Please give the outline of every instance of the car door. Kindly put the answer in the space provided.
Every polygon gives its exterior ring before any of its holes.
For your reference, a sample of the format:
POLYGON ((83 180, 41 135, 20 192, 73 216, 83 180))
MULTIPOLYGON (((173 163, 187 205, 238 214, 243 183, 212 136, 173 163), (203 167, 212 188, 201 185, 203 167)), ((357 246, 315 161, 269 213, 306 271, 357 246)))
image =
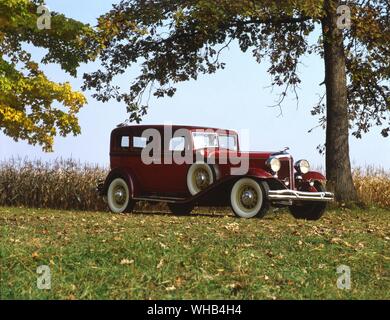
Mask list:
POLYGON ((193 159, 190 137, 189 135, 181 135, 167 139, 163 154, 163 163, 159 170, 159 175, 161 179, 161 192, 167 195, 174 196, 184 196, 188 195, 187 180, 187 173, 193 159))

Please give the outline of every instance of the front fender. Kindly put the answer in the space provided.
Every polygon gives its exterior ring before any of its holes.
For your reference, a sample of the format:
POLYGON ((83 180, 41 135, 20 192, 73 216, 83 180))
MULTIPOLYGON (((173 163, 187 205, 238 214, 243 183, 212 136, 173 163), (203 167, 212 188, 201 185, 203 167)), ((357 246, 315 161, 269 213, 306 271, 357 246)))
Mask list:
POLYGON ((248 176, 255 178, 264 179, 270 179, 274 178, 270 172, 269 174, 269 172, 259 168, 250 168, 247 175, 248 176))
POLYGON ((103 194, 107 194, 108 190, 110 184, 114 179, 119 178, 125 179, 128 184, 131 198, 133 198, 136 193, 137 193, 136 184, 132 174, 129 171, 117 168, 112 170, 111 171, 105 181, 103 186, 102 191, 103 194))
POLYGON ((304 181, 319 181, 324 182, 326 181, 326 177, 320 173, 318 172, 316 172, 312 171, 314 172, 309 172, 306 174, 302 176, 302 177, 304 181))

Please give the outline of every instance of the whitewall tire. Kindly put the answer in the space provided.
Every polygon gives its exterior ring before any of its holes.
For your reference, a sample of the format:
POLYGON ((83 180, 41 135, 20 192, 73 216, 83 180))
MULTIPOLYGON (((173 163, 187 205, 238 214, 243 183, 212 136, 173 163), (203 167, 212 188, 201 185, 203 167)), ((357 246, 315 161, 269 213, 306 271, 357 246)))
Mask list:
POLYGON ((124 179, 120 178, 116 178, 110 183, 107 194, 107 202, 110 209, 114 213, 118 213, 131 212, 134 206, 134 202, 130 199, 130 195, 129 188, 127 183, 124 179))
POLYGON ((232 189, 231 194, 231 206, 233 211, 237 217, 242 218, 248 219, 256 217, 264 217, 267 211, 268 207, 266 201, 266 197, 264 189, 260 183, 252 179, 248 178, 242 178, 235 183, 232 189))
POLYGON ((214 174, 212 168, 207 164, 203 162, 199 162, 192 165, 189 169, 187 176, 187 186, 189 191, 193 196, 204 190, 214 183, 214 174))

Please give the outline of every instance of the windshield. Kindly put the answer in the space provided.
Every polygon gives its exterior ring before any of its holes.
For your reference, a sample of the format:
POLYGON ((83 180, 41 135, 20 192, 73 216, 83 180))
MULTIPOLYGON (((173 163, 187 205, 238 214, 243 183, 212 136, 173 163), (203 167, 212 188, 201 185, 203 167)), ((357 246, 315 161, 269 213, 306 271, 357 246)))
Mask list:
POLYGON ((214 148, 218 147, 218 139, 217 134, 213 133, 193 132, 194 149, 214 148))
POLYGON ((227 135, 223 134, 218 135, 217 133, 193 132, 194 150, 209 148, 220 148, 234 151, 238 151, 238 140, 236 135, 227 135))
POLYGON ((231 150, 234 151, 238 151, 237 137, 233 135, 219 135, 219 147, 225 149, 231 150))

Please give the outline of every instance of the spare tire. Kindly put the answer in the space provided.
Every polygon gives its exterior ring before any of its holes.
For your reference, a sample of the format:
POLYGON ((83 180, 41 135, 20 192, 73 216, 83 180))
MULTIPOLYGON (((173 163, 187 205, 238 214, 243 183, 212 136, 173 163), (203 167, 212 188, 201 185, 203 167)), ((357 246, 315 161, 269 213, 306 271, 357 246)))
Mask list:
POLYGON ((189 191, 193 196, 206 189, 212 184, 214 183, 215 177, 213 168, 209 165, 203 162, 198 162, 191 165, 187 174, 187 186, 189 191))

